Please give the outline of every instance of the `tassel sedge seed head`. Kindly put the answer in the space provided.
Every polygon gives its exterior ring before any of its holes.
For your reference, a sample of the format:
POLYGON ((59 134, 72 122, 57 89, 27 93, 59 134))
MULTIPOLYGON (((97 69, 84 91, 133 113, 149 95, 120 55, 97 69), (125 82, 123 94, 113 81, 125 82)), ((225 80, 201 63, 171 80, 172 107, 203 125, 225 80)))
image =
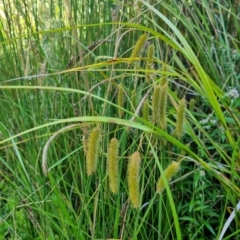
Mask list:
POLYGON ((117 139, 116 138, 112 138, 114 139, 111 139, 108 149, 107 166, 107 171, 109 182, 109 187, 111 192, 115 194, 118 192, 119 184, 119 171, 118 160, 119 156, 118 155, 119 147, 119 143, 117 139))
POLYGON ((140 206, 140 188, 139 184, 140 180, 140 170, 141 162, 140 153, 137 151, 136 150, 129 158, 128 166, 127 177, 128 185, 129 197, 132 204, 134 208, 139 208, 140 206))

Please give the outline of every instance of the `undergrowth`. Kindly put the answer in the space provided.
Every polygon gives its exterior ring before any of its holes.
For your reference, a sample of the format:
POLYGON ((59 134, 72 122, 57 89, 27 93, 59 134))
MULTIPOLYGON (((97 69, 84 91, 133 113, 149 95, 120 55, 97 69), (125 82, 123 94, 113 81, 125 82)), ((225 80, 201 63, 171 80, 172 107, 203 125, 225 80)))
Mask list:
POLYGON ((46 1, 38 2, 32 1, 4 0, 0 7, 0 90, 1 117, 0 122, 0 235, 4 239, 180 239, 238 239, 240 235, 239 225, 240 175, 240 96, 240 52, 239 1, 136 1, 46 1))

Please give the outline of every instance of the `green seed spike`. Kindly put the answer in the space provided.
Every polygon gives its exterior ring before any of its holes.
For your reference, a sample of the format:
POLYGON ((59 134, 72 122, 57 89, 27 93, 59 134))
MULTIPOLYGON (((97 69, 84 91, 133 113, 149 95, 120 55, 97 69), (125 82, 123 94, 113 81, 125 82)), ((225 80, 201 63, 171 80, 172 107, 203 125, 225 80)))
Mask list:
MULTIPOLYGON (((166 177, 167 182, 170 182, 172 178, 176 175, 180 168, 180 162, 173 161, 164 171, 165 179, 166 177)), ((156 189, 157 193, 161 193, 165 188, 165 186, 164 181, 162 176, 161 176, 158 181, 156 187, 156 189)))
POLYGON ((159 120, 160 124, 160 126, 164 131, 166 128, 167 123, 166 118, 167 120, 166 113, 167 102, 168 92, 168 84, 167 82, 161 87, 160 94, 160 122, 159 120))
POLYGON ((177 110, 177 119, 175 133, 178 138, 180 138, 182 136, 183 132, 183 128, 185 116, 185 113, 186 105, 184 97, 180 102, 177 110))
POLYGON ((152 117, 153 123, 158 123, 160 118, 160 100, 161 86, 159 85, 154 88, 154 89, 152 101, 153 116, 152 117))
POLYGON ((146 82, 149 82, 150 78, 151 80, 151 76, 152 74, 148 71, 151 70, 153 69, 154 55, 155 48, 154 45, 150 45, 148 49, 146 64, 146 82))
POLYGON ((119 186, 119 172, 118 161, 119 155, 118 157, 119 147, 119 143, 117 139, 116 138, 112 138, 114 139, 111 139, 108 149, 107 166, 107 171, 109 182, 109 187, 111 192, 115 194, 118 192, 119 186))
POLYGON ((131 57, 132 58, 129 62, 130 65, 134 60, 134 58, 138 57, 142 48, 144 45, 147 39, 147 34, 142 34, 144 35, 141 35, 136 44, 132 52, 131 57))
POLYGON ((129 197, 132 204, 134 208, 139 208, 140 206, 140 185, 139 187, 140 179, 140 170, 141 162, 140 153, 137 151, 130 156, 128 164, 127 178, 128 184, 129 197))
POLYGON ((100 141, 100 129, 97 127, 91 131, 91 132, 89 136, 87 148, 86 162, 87 174, 89 176, 93 174, 96 170, 97 168, 98 156, 100 141))

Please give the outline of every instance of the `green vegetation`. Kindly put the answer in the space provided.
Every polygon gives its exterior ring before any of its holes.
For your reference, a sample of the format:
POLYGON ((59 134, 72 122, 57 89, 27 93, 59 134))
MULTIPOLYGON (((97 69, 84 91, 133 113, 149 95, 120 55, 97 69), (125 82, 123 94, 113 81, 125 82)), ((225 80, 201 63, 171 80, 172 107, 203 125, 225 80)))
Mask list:
POLYGON ((240 202, 240 16, 240 4, 238 0, 160 1, 145 0, 133 1, 94 0, 56 1, 3 0, 0 4, 0 176, 0 239, 181 239, 202 240, 240 239, 240 202))

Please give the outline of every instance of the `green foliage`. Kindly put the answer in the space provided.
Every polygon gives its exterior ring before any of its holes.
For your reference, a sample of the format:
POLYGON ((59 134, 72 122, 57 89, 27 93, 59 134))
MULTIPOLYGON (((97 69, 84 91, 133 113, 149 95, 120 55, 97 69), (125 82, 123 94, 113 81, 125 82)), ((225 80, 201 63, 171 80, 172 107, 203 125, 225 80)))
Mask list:
POLYGON ((0 236, 9 239, 219 239, 225 223, 227 227, 224 237, 238 240, 240 217, 235 212, 233 221, 227 221, 240 199, 240 113, 240 60, 239 1, 147 1, 52 1, 13 1, 0 4, 0 106, 1 110, 0 129, 0 236), (141 156, 140 185, 140 208, 133 209, 129 200, 127 174, 128 158, 137 150, 141 156), (119 139, 118 167, 120 180, 117 195, 110 192, 106 169, 109 142, 113 138, 119 139), (86 164, 87 144, 91 130, 96 127, 101 128, 101 137, 99 146, 97 166, 93 175, 87 176, 86 164), (163 129, 154 119, 153 104, 155 88, 168 82, 168 90, 164 107, 164 119, 163 129), (186 100, 186 108, 178 139, 174 133, 181 98, 186 100), (173 162, 181 162, 181 167, 170 183, 164 173, 168 165, 173 162), (156 183, 160 176, 165 190, 156 194, 156 183), (140 38, 144 38, 140 47, 136 50, 140 38))

